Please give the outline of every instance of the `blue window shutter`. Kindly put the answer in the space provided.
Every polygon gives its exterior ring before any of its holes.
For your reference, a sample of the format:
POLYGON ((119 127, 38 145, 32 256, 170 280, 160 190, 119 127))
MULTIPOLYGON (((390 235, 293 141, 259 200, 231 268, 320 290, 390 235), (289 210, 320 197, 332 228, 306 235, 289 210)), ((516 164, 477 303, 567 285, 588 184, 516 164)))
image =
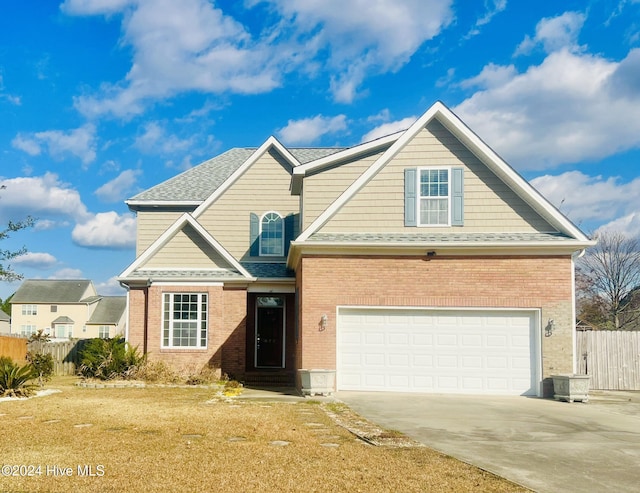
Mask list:
POLYGON ((296 215, 290 214, 284 218, 284 256, 288 255, 289 248, 290 246, 290 242, 294 240, 294 235, 295 221, 296 215))
POLYGON ((417 212, 416 189, 417 189, 416 182, 417 168, 408 168, 404 170, 405 176, 405 183, 404 196, 405 202, 404 206, 405 216, 404 220, 405 226, 417 226, 417 212))
POLYGON ((259 256, 259 217, 254 213, 250 213, 250 256, 259 256))
POLYGON ((452 226, 462 226, 464 223, 464 202, 463 197, 464 185, 463 181, 464 171, 463 167, 452 168, 452 181, 451 179, 452 187, 452 209, 451 222, 452 226))

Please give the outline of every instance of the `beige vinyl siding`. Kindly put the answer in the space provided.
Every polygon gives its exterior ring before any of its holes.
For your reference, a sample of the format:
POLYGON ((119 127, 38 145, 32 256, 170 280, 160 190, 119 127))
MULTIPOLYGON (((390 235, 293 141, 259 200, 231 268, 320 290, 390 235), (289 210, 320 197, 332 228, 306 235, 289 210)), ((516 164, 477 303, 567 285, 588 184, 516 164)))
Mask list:
POLYGON ((166 229, 174 223, 184 212, 148 211, 139 211, 137 214, 137 227, 136 250, 136 256, 138 256, 143 252, 160 236, 164 233, 166 229))
MULTIPOLYGON (((236 259, 249 260, 250 236, 250 214, 254 213, 261 217, 265 212, 272 211, 279 213, 283 218, 291 214, 299 214, 299 198, 290 194, 291 166, 282 159, 276 152, 272 151, 262 156, 220 197, 197 219, 236 259)), ((268 257, 270 261, 275 257, 268 257)))
POLYGON ((318 173, 307 176, 303 182, 303 188, 302 199, 303 203, 302 212, 303 216, 302 221, 303 229, 305 229, 361 175, 367 169, 383 154, 380 152, 375 154, 322 171, 318 173))
POLYGON ((219 268, 229 268, 229 263, 188 224, 183 229, 177 232, 175 236, 168 241, 155 255, 144 264, 144 268, 170 268, 174 267, 181 268, 200 268, 204 269, 219 268))
MULTIPOLYGON (((325 232, 416 232, 416 227, 404 227, 404 169, 411 167, 464 167, 464 226, 451 228, 458 232, 549 232, 555 230, 485 166, 461 143, 438 122, 434 120, 400 151, 394 158, 333 216, 320 231, 325 232)), ((447 227, 419 227, 422 232, 430 231, 439 232, 448 231, 447 227)))

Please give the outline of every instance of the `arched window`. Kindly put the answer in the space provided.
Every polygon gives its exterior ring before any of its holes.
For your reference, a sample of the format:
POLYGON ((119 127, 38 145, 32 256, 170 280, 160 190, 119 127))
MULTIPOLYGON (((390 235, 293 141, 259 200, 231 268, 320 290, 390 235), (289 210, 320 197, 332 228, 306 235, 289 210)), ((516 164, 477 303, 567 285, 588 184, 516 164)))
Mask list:
POLYGON ((263 215, 260 224, 260 256, 284 256, 284 222, 282 217, 276 212, 268 212, 263 215))

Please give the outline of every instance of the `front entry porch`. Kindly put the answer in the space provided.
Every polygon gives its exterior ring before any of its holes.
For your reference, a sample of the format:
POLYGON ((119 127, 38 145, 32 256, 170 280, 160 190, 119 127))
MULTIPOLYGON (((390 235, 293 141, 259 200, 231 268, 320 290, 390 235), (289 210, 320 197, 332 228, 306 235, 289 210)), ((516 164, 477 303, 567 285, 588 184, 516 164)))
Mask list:
POLYGON ((293 386, 295 382, 295 296, 290 293, 249 293, 247 299, 247 324, 245 385, 252 386, 293 386))

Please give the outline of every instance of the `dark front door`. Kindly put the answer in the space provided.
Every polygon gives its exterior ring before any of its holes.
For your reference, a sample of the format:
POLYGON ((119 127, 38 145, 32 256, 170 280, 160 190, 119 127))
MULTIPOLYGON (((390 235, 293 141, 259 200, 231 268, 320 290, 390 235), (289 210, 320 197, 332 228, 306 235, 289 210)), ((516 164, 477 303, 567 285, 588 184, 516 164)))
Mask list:
POLYGON ((258 368, 284 368, 284 297, 259 296, 256 300, 256 329, 255 352, 255 366, 258 368))

